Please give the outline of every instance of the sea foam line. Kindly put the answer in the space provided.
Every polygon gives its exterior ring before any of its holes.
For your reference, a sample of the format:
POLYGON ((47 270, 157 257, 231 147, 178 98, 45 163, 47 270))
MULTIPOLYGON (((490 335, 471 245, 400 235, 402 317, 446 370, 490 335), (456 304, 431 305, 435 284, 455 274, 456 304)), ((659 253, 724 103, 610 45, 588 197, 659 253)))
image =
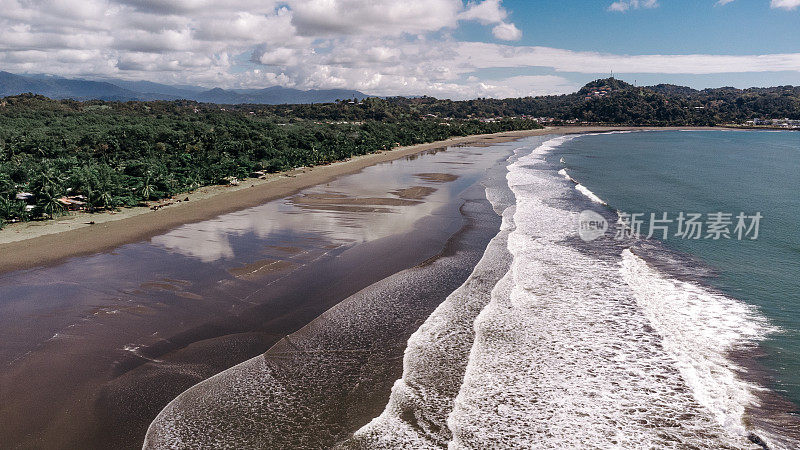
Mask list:
POLYGON ((566 170, 562 168, 558 173, 568 180, 575 184, 575 189, 588 198, 592 201, 599 204, 603 205, 607 205, 607 203, 590 190, 576 180, 570 176, 566 170))
MULTIPOLYGON (((571 226, 578 213, 555 208, 549 200, 567 195, 567 188, 556 178, 548 175, 542 155, 569 139, 563 137, 549 140, 508 168, 508 182, 518 201, 513 219, 516 227, 509 236, 508 247, 514 259, 510 270, 492 293, 492 299, 475 321, 475 337, 463 383, 447 423, 453 435, 449 448, 525 447, 535 443, 538 448, 559 448, 588 445, 603 448, 637 448, 693 446, 699 448, 749 448, 753 446, 736 426, 740 404, 754 399, 736 389, 743 386, 736 376, 734 367, 719 353, 719 365, 705 369, 729 368, 729 373, 712 372, 710 380, 733 385, 721 388, 722 393, 735 394, 730 403, 718 406, 708 400, 716 389, 696 387, 710 379, 699 375, 690 383, 680 368, 703 359, 702 351, 685 359, 689 364, 681 363, 677 347, 686 352, 697 350, 689 338, 702 336, 709 324, 684 321, 682 325, 700 330, 670 333, 684 318, 653 318, 670 313, 659 290, 645 293, 649 285, 635 281, 642 270, 627 253, 600 259, 578 251, 563 240, 575 233, 571 226), (624 258, 628 275, 620 273, 619 263, 624 258)), ((749 309, 722 296, 713 300, 733 309, 731 313, 748 313, 729 320, 728 326, 713 331, 734 334, 700 347, 705 350, 719 344, 728 349, 761 335, 749 309)), ((684 285, 661 281, 674 288, 673 296, 692 306, 696 320, 717 320, 719 315, 704 316, 697 311, 697 305, 709 299, 707 295, 684 285)), ((649 282, 658 274, 647 272, 649 282)))
MULTIPOLYGON (((490 300, 492 290, 509 268, 511 257, 507 249, 507 237, 513 226, 513 196, 504 182, 504 173, 500 172, 493 183, 485 183, 485 195, 502 219, 500 231, 491 241, 468 279, 442 302, 409 339, 404 353, 402 378, 395 382, 389 401, 381 415, 357 431, 351 439, 341 444, 337 450, 356 448, 440 448, 445 446, 452 437, 446 420, 452 410, 455 397, 459 391, 474 336, 473 324, 476 317, 490 300)), ((516 148, 515 154, 526 148, 516 148)))
POLYGON ((763 388, 743 380, 738 375, 744 370, 729 359, 730 352, 754 345, 776 329, 770 326, 754 307, 691 283, 671 279, 658 272, 628 249, 623 251, 620 272, 624 280, 633 291, 637 302, 656 331, 663 339, 662 346, 675 360, 678 369, 699 403, 710 410, 719 423, 741 435, 749 433, 744 424, 744 417, 747 406, 757 404, 757 398, 753 392, 763 388))

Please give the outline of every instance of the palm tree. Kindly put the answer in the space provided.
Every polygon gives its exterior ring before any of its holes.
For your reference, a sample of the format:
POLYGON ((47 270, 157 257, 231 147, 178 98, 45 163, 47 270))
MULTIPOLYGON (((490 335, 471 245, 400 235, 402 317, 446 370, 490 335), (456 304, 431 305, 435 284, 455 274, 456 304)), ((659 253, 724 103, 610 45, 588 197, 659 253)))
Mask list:
POLYGON ((103 206, 106 209, 114 207, 113 195, 107 190, 104 189, 100 194, 99 197, 99 201, 103 206))
POLYGON ((142 196, 145 201, 150 200, 150 199, 154 192, 155 188, 152 183, 152 179, 149 170, 144 180, 140 191, 142 196))
POLYGON ((63 211, 64 207, 59 200, 62 189, 63 179, 54 169, 45 167, 31 183, 31 190, 36 200, 36 210, 40 212, 44 215, 51 218, 63 211))

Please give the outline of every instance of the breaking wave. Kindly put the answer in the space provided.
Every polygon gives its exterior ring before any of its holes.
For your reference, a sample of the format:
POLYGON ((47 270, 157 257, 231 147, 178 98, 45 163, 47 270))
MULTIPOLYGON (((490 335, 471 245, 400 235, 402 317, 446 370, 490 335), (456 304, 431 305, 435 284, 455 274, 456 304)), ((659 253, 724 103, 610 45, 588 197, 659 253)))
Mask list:
POLYGON ((662 338, 662 346, 675 361, 676 366, 698 402, 709 410, 720 424, 740 435, 747 433, 743 419, 746 407, 757 402, 754 392, 760 388, 739 378, 738 373, 743 370, 731 361, 728 356, 732 351, 743 348, 763 339, 772 329, 760 315, 749 305, 714 292, 697 285, 667 278, 649 266, 645 261, 627 249, 623 252, 620 273, 633 292, 637 303, 655 330, 662 338))
POLYGON ((491 299, 492 290, 509 269, 511 257, 507 247, 508 234, 513 227, 514 198, 503 179, 494 184, 491 179, 486 182, 486 196, 502 219, 500 232, 489 244, 469 279, 448 297, 410 338, 404 354, 403 377, 394 384, 388 405, 381 415, 356 432, 352 439, 342 444, 340 448, 425 448, 446 446, 452 437, 447 422, 454 400, 460 389, 473 340, 473 324, 476 317, 491 299))
POLYGON ((751 347, 773 330, 753 307, 699 285, 669 278, 630 250, 611 245, 586 251, 573 235, 581 202, 557 201, 573 199, 573 187, 597 204, 603 201, 545 160, 546 153, 573 137, 565 136, 546 141, 528 153, 521 152, 509 163, 507 181, 514 202, 504 207, 503 226, 468 281, 445 301, 410 339, 405 355, 403 377, 396 382, 385 412, 357 432, 344 448, 526 448, 534 445, 538 448, 758 448, 765 435, 747 425, 745 410, 759 401, 755 392, 761 388, 742 379, 741 370, 729 357, 730 352, 751 347))
POLYGON ((607 203, 587 188, 579 183, 575 185, 575 189, 594 202, 602 205, 606 205, 607 203))
POLYGON ((604 205, 608 204, 590 190, 578 182, 574 179, 567 173, 566 169, 562 169, 558 171, 558 174, 563 176, 566 179, 570 181, 575 184, 575 189, 592 201, 599 204, 604 205))

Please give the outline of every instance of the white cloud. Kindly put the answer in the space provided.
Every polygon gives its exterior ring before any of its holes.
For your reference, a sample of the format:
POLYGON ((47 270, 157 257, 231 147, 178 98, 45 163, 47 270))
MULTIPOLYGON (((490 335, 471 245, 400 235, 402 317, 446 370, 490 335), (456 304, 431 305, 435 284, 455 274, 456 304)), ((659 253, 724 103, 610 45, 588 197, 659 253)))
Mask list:
POLYGON ((659 6, 659 5, 657 0, 618 0, 609 5, 608 10, 611 11, 621 12, 625 12, 631 9, 648 8, 655 8, 659 6))
POLYGON ((486 0, 480 3, 471 2, 467 5, 467 9, 458 16, 462 20, 476 20, 483 24, 491 24, 504 22, 507 17, 508 13, 501 5, 500 0, 486 0))
POLYGON ((473 42, 456 43, 458 56, 456 64, 463 68, 468 62, 472 70, 495 67, 549 67, 557 71, 585 73, 606 73, 612 70, 617 73, 705 74, 786 71, 800 71, 800 53, 753 55, 709 55, 705 54, 683 55, 620 55, 592 52, 579 52, 545 47, 525 46, 513 46, 473 42))
POLYGON ((718 0, 715 5, 718 6, 723 6, 728 4, 734 1, 735 0, 718 0))
POLYGON ((375 0, 371 1, 351 0, 292 0, 290 4, 293 15, 293 21, 302 35, 330 35, 351 34, 393 35, 405 33, 422 33, 436 31, 445 28, 454 28, 457 24, 459 14, 463 7, 461 0, 406 0, 401 2, 394 0, 375 0))
POLYGON ((505 98, 523 96, 533 96, 557 94, 565 94, 574 92, 580 88, 562 77, 550 75, 540 75, 536 76, 515 76, 503 79, 478 82, 479 93, 475 96, 505 98))
MULTIPOLYGON (((567 92, 576 88, 557 72, 702 74, 736 72, 800 71, 800 54, 749 55, 622 55, 573 51, 544 47, 503 45, 498 43, 460 42, 450 37, 459 24, 468 21, 490 27, 495 39, 513 41, 521 39, 521 31, 514 25, 500 0, 465 1, 461 0, 229 0, 0 0, 0 67, 11 72, 46 72, 64 76, 139 79, 171 83, 187 83, 228 88, 279 85, 301 88, 351 88, 377 95, 427 94, 441 97, 508 96, 567 92), (489 80, 480 80, 478 74, 487 69, 512 73, 540 72, 542 67, 555 75, 521 75, 489 80)), ((654 0, 616 1, 625 10, 657 6, 654 0)), ((800 0, 773 0, 773 6, 789 9, 800 0)))
POLYGON ((519 40, 522 36, 522 32, 512 23, 501 23, 493 28, 492 31, 493 35, 498 39, 508 41, 514 41, 519 40))
POLYGON ((800 54, 749 55, 739 56, 716 55, 618 55, 593 52, 578 52, 547 47, 515 46, 486 43, 388 37, 378 41, 364 38, 345 38, 338 40, 325 52, 305 55, 298 65, 282 67, 283 72, 294 86, 305 88, 348 87, 379 95, 425 94, 461 98, 479 95, 494 96, 526 95, 530 92, 562 93, 574 88, 565 78, 555 75, 550 78, 514 78, 529 81, 531 86, 506 81, 482 82, 472 76, 482 70, 502 68, 506 70, 538 70, 546 68, 560 72, 585 73, 589 74, 614 72, 624 73, 708 74, 738 72, 800 71, 800 54))
MULTIPOLYGON (((426 47, 422 42, 434 33, 448 33, 464 21, 474 21, 484 25, 494 25, 493 33, 500 39, 518 39, 521 32, 508 20, 508 14, 499 0, 466 1, 462 0, 280 0, 0 0, 0 62, 4 70, 16 72, 46 72, 64 76, 116 77, 228 87, 251 86, 256 87, 277 83, 302 87, 367 86, 387 91, 399 91, 402 87, 441 90, 441 84, 458 79, 457 71, 443 63, 425 61, 423 69, 408 64, 417 57, 395 48, 395 44, 420 39, 415 52, 426 47), (250 61, 265 67, 246 70, 242 56, 252 54, 250 61)), ((441 47, 443 54, 452 54, 452 49, 441 47)))
POLYGON ((771 0, 771 8, 790 10, 794 10, 800 6, 800 0, 771 0))

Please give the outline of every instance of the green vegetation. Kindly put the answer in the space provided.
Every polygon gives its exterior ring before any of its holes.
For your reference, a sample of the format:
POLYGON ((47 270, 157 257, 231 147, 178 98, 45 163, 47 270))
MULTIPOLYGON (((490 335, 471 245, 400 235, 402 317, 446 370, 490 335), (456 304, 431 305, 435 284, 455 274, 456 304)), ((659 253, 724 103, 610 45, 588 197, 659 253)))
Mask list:
POLYGON ((379 98, 323 104, 275 105, 214 105, 188 101, 152 102, 56 101, 30 94, 0 99, 0 221, 27 220, 51 217, 63 211, 62 196, 80 196, 89 210, 117 208, 163 198, 205 185, 222 183, 230 177, 244 178, 255 171, 276 172, 297 167, 324 164, 393 147, 433 141, 450 137, 539 127, 530 117, 550 117, 554 123, 579 123, 666 126, 715 125, 774 118, 800 119, 800 87, 753 88, 744 90, 729 88, 698 90, 672 85, 637 87, 613 78, 591 82, 573 95, 457 101, 429 98, 379 98), (31 193, 27 200, 16 199, 19 193, 31 193))
POLYGON ((395 147, 445 139, 451 137, 540 127, 534 121, 510 119, 487 123, 476 120, 436 120, 380 99, 368 99, 358 104, 359 120, 344 121, 338 111, 350 109, 350 103, 285 107, 240 106, 228 107, 183 101, 169 102, 91 102, 56 101, 32 94, 0 99, 0 221, 30 220, 53 217, 64 211, 63 196, 79 197, 90 211, 130 206, 167 197, 206 185, 224 183, 231 177, 244 178, 256 171, 275 172, 302 166, 314 166, 395 147), (291 109, 307 107, 314 113, 294 114, 291 109), (17 199, 23 193, 30 194, 29 198, 17 199))
POLYGON ((526 116, 554 118, 556 122, 586 122, 596 124, 667 126, 712 126, 733 123, 742 123, 753 118, 800 119, 800 87, 789 86, 745 89, 725 88, 698 90, 685 87, 664 84, 650 87, 636 87, 618 79, 610 78, 591 82, 575 93, 567 95, 503 99, 479 99, 460 102, 435 100, 431 98, 413 99, 395 99, 399 103, 410 104, 423 113, 432 113, 438 116, 455 118, 526 116))

